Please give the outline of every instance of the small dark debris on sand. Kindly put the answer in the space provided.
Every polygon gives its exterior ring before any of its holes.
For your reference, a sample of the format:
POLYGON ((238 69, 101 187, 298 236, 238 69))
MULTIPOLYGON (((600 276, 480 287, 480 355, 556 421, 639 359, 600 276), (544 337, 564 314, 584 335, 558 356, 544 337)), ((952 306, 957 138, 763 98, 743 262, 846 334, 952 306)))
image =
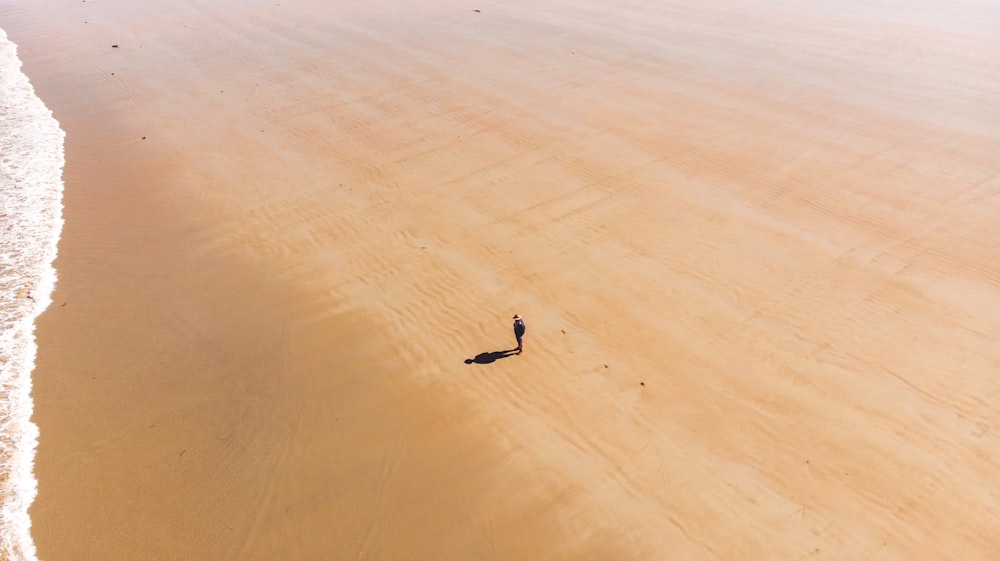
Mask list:
POLYGON ((114 44, 113 43, 112 48, 119 48, 119 45, 118 44, 114 44))
POLYGON ((641 381, 640 384, 641 386, 645 387, 645 385, 644 381, 641 381))

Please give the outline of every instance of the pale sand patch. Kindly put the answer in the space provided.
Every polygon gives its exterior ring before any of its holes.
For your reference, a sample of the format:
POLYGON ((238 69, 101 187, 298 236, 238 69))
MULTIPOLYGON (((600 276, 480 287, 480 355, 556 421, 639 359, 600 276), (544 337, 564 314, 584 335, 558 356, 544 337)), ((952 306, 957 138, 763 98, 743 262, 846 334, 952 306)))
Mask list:
POLYGON ((401 559, 990 559, 1000 548, 998 470, 1000 283, 998 147, 998 11, 984 2, 871 3, 860 5, 725 2, 699 9, 683 3, 511 2, 473 6, 457 2, 380 2, 329 8, 316 3, 148 5, 106 1, 13 9, 3 18, 40 93, 67 130, 67 219, 54 304, 41 323, 35 406, 41 434, 34 532, 42 559, 401 559), (478 366, 463 359, 513 346, 507 318, 517 311, 527 320, 526 354, 478 366))

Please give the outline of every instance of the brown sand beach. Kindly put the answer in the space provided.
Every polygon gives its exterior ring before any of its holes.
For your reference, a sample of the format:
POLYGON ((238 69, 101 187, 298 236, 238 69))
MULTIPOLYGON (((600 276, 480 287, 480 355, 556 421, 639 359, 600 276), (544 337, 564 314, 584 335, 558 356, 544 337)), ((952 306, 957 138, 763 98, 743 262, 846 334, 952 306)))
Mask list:
POLYGON ((990 561, 1000 558, 1000 100, 1000 8, 981 0, 819 2, 541 1, 212 2, 7 0, 0 3, 0 25, 18 45, 25 72, 66 132, 65 213, 52 306, 39 318, 33 418, 40 431, 31 530, 41 560, 809 560, 990 561), (467 364, 469 358, 515 347, 510 318, 518 312, 528 325, 524 354, 467 364))

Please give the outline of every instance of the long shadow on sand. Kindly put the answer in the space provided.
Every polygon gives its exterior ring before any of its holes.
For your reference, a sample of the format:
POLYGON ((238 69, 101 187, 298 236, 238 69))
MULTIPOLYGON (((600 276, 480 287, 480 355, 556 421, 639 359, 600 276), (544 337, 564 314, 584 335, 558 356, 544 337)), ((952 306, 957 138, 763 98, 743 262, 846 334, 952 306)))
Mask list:
POLYGON ((463 362, 467 364, 487 364, 495 362, 497 360, 513 356, 517 354, 517 348, 514 349, 481 353, 472 358, 467 359, 463 362))

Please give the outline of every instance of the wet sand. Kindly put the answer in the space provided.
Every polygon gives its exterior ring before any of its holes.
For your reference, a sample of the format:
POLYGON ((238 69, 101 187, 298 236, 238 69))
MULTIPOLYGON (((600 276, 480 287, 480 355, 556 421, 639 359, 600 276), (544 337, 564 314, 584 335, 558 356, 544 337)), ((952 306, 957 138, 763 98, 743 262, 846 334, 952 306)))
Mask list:
POLYGON ((54 304, 39 320, 34 419, 40 428, 33 530, 40 559, 637 559, 993 559, 1000 546, 1000 347, 1000 167, 999 10, 985 2, 868 3, 848 9, 819 3, 727 1, 695 9, 683 3, 513 2, 234 3, 104 1, 5 4, 0 15, 38 92, 67 132, 65 215, 54 304), (517 311, 527 321, 526 353, 480 364, 466 359, 513 347, 509 317, 517 311))

